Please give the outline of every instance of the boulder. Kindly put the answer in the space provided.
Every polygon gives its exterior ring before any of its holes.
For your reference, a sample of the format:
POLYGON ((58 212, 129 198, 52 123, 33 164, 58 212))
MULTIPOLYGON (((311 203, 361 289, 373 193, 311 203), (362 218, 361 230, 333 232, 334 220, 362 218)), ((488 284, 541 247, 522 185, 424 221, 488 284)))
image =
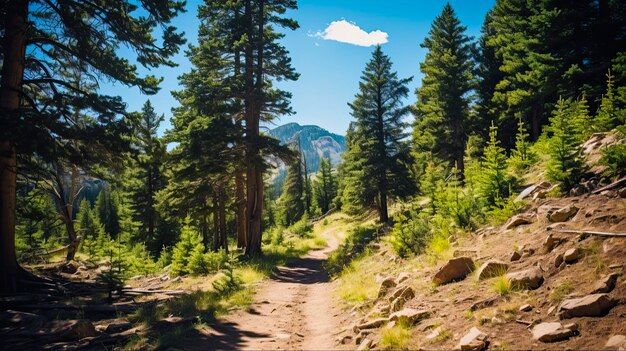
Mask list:
POLYGON ((592 291, 592 293, 609 293, 615 288, 617 280, 620 274, 616 273, 612 273, 608 275, 607 275, 597 282, 592 291))
POLYGON ((406 325, 413 325, 418 321, 428 317, 430 315, 430 311, 426 310, 418 310, 410 308, 406 308, 399 311, 391 314, 389 318, 391 321, 395 321, 398 323, 406 325))
POLYGON ((531 195, 538 187, 538 185, 533 185, 529 186, 522 191, 520 193, 514 200, 514 202, 520 202, 531 195))
POLYGON ((555 342, 564 340, 568 339, 576 334, 576 331, 571 329, 565 328, 558 322, 550 322, 548 323, 540 323, 534 326, 532 330, 533 339, 538 340, 545 343, 555 342))
POLYGON ((514 251, 510 258, 510 261, 513 262, 517 261, 521 259, 521 255, 518 251, 514 251))
POLYGON ((474 270, 474 263, 472 259, 468 257, 460 257, 449 260, 448 263, 441 267, 432 279, 435 284, 439 285, 448 283, 464 279, 466 276, 474 270))
POLYGON ((546 238, 543 243, 543 250, 545 253, 549 253, 553 250, 556 245, 558 245, 558 240, 554 238, 555 237, 551 234, 549 234, 546 238))
POLYGON ((128 322, 122 322, 120 323, 112 323, 108 325, 104 331, 109 334, 119 333, 125 331, 133 327, 132 323, 128 322))
POLYGON ((626 336, 624 335, 615 335, 610 338, 609 339, 605 345, 606 350, 607 349, 614 350, 625 350, 626 348, 626 336))
POLYGON ((479 280, 483 280, 503 275, 507 272, 508 268, 508 264, 501 261, 495 260, 489 260, 481 265, 477 272, 479 280))
POLYGON ((597 317, 606 315, 618 302, 611 298, 606 294, 592 294, 580 298, 568 299, 564 300, 559 307, 557 314, 560 319, 564 319, 576 317, 597 317))
POLYGON ((363 330, 359 332, 355 339, 355 342, 357 345, 361 343, 366 337, 372 333, 372 330, 363 330))
POLYGON ((532 221, 532 215, 528 214, 520 214, 512 217, 505 223, 505 228, 508 229, 512 229, 516 227, 521 225, 530 224, 532 221))
POLYGON ((557 269, 563 263, 564 259, 563 254, 559 254, 555 257, 554 261, 554 265, 557 269))
POLYGON ((524 289, 533 290, 538 288, 542 285, 544 280, 542 272, 539 267, 534 267, 532 268, 507 274, 507 278, 511 284, 515 289, 524 289))
POLYGON ((571 248, 573 249, 569 249, 563 254, 563 258, 564 262, 570 264, 575 262, 579 259, 580 255, 580 251, 576 248, 571 248))
POLYGON ((397 283, 400 284, 404 282, 409 279, 410 279, 411 276, 410 273, 406 272, 401 272, 396 279, 397 283))
POLYGON ((579 210, 579 208, 575 206, 571 205, 573 206, 568 206, 557 210, 553 212, 548 215, 548 218, 550 221, 555 223, 564 222, 568 220, 572 217, 576 215, 579 210))
POLYGON ((407 286, 400 286, 392 292, 389 298, 389 302, 392 302, 398 298, 403 298, 401 299, 408 300, 414 298, 415 296, 414 290, 411 287, 407 286))
POLYGON ((459 343, 460 351, 481 351, 487 349, 489 343, 488 336, 477 328, 473 327, 466 335, 462 337, 459 343))
POLYGON ((66 340, 79 340, 88 337, 92 337, 96 336, 96 331, 94 325, 90 321, 85 319, 79 320, 71 320, 59 322, 55 323, 55 326, 51 329, 50 333, 59 335, 61 339, 66 340))
POLYGON ((385 296, 389 289, 396 286, 397 284, 395 280, 391 277, 386 277, 380 284, 378 292, 378 298, 385 296))

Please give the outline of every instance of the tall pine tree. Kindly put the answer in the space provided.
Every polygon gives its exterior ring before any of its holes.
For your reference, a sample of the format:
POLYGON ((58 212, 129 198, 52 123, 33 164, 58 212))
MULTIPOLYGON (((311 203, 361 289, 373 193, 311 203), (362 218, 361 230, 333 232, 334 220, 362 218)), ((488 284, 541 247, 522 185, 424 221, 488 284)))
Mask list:
POLYGON ((385 222, 389 221, 388 212, 388 197, 393 196, 405 196, 409 195, 404 187, 408 182, 408 168, 406 163, 408 151, 405 140, 406 136, 404 130, 407 126, 403 120, 410 108, 401 105, 408 94, 407 85, 412 78, 399 79, 396 72, 392 72, 392 62, 383 52, 379 45, 373 51, 371 60, 367 63, 359 84, 359 90, 350 106, 352 115, 355 119, 355 133, 360 140, 360 154, 347 152, 356 159, 350 162, 358 162, 365 176, 370 177, 373 189, 356 189, 365 196, 365 203, 369 205, 375 205, 378 211, 380 221, 385 222))

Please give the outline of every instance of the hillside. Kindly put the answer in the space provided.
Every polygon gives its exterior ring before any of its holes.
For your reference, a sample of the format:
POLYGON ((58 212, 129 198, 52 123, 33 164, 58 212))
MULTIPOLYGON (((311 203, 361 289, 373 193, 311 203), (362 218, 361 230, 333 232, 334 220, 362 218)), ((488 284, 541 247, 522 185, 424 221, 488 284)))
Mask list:
MULTIPOLYGON (((330 132, 323 128, 313 125, 306 125, 302 126, 296 123, 289 123, 270 130, 269 134, 279 140, 283 144, 293 144, 300 143, 300 147, 307 163, 308 173, 314 173, 318 171, 320 158, 325 157, 329 158, 334 166, 338 165, 342 161, 341 154, 345 152, 346 148, 345 137, 330 132)), ((279 169, 284 170, 285 165, 279 162, 279 169)))

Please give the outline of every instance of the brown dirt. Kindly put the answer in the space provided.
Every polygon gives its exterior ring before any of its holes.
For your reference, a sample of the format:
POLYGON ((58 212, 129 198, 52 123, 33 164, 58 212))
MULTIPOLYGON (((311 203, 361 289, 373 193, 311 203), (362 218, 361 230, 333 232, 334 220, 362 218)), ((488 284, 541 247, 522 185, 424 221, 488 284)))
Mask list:
POLYGON ((238 310, 212 324, 209 338, 217 341, 212 348, 219 349, 275 350, 280 349, 292 349, 319 350, 338 349, 341 345, 335 345, 335 335, 340 329, 340 310, 333 295, 333 284, 322 266, 328 254, 338 246, 340 240, 330 228, 321 235, 328 241, 327 247, 321 250, 316 250, 284 267, 280 267, 270 279, 260 285, 254 299, 251 309, 247 311, 238 310))

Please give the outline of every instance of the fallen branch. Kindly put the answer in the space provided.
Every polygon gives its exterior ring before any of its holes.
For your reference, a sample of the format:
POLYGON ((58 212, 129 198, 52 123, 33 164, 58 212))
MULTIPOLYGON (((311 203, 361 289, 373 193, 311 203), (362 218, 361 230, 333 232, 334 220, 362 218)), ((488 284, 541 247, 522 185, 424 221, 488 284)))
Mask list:
POLYGON ((136 311, 136 306, 126 305, 78 305, 56 304, 24 304, 26 305, 16 306, 13 308, 20 311, 27 310, 52 310, 56 309, 65 310, 81 310, 85 312, 104 313, 114 313, 119 312, 128 313, 136 311))
POLYGON ((621 184, 622 183, 626 182, 626 177, 624 177, 612 183, 602 187, 593 191, 592 190, 592 194, 598 194, 606 190, 609 190, 621 184))
POLYGON ((592 235, 608 237, 626 237, 626 233, 620 233, 600 232, 596 231, 580 230, 555 230, 555 232, 570 234, 581 234, 592 235))
POLYGON ((522 320, 520 319, 516 319, 515 322, 521 324, 527 325, 527 326, 532 324, 534 322, 522 320))
POLYGON ((183 290, 159 290, 139 289, 123 289, 122 292, 124 294, 128 293, 147 294, 156 294, 175 295, 181 295, 185 293, 185 291, 183 290))

